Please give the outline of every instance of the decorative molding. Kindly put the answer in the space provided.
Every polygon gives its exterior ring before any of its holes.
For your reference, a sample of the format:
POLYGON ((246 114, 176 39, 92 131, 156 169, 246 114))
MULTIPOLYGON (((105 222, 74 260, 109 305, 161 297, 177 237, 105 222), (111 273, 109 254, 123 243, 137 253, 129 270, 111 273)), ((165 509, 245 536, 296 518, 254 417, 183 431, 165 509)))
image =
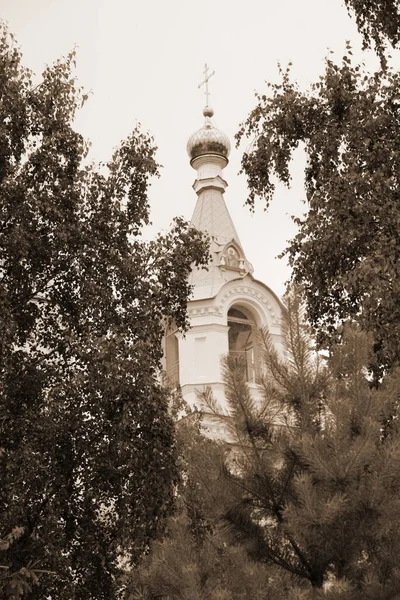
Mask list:
POLYGON ((247 266, 247 262, 245 259, 243 251, 241 247, 233 237, 231 240, 227 242, 222 250, 221 254, 219 258, 220 262, 220 267, 223 271, 227 269, 233 271, 238 272, 242 277, 246 275, 248 271, 247 266), (236 265, 232 264, 232 259, 237 263, 236 265), (231 248, 234 252, 229 252, 231 248))
POLYGON ((207 306, 188 308, 188 315, 191 317, 200 317, 208 315, 219 316, 223 316, 223 309, 222 305, 210 304, 212 305, 205 305, 207 306))
POLYGON ((193 334, 197 334, 200 332, 226 332, 229 328, 227 324, 217 323, 202 323, 197 325, 193 323, 186 333, 186 337, 187 337, 193 334))
POLYGON ((279 326, 280 322, 278 317, 275 312, 270 302, 260 291, 256 290, 252 287, 248 286, 235 286, 237 287, 232 287, 228 290, 225 293, 222 297, 220 307, 222 308, 226 303, 232 296, 238 296, 239 301, 241 295, 244 301, 247 296, 253 297, 266 307, 271 318, 273 325, 279 326))
POLYGON ((204 177, 196 179, 192 187, 198 195, 205 189, 215 189, 224 193, 228 183, 219 175, 214 176, 204 177))

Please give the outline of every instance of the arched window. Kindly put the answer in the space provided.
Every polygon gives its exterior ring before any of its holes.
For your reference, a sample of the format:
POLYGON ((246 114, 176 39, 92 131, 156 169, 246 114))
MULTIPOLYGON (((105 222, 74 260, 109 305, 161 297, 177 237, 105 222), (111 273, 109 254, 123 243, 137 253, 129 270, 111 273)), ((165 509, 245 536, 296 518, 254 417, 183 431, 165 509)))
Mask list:
POLYGON ((239 357, 242 356, 246 362, 246 376, 248 382, 254 383, 258 376, 258 356, 256 340, 256 323, 250 311, 239 305, 233 305, 228 312, 228 323, 229 331, 228 335, 229 341, 229 354, 239 357))
POLYGON ((177 338, 173 329, 167 328, 165 336, 165 367, 167 376, 169 383, 175 387, 179 385, 179 343, 177 338))

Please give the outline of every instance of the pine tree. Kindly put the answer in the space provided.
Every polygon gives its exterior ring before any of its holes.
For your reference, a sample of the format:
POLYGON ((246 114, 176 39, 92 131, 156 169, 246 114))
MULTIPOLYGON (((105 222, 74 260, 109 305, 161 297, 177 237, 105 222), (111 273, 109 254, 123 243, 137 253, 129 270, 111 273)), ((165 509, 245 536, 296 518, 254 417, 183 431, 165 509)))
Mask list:
POLYGON ((242 544, 251 560, 276 567, 283 583, 289 575, 294 578, 293 589, 278 597, 325 598, 348 600, 388 600, 400 592, 399 554, 400 550, 400 434, 397 417, 400 375, 396 374, 379 389, 374 389, 368 380, 367 371, 371 343, 367 336, 356 329, 347 328, 326 365, 315 353, 302 318, 298 294, 292 293, 288 295, 284 329, 285 352, 277 353, 265 331, 261 341, 265 367, 259 386, 260 397, 254 400, 245 381, 245 365, 229 356, 225 361, 226 396, 230 409, 230 415, 223 414, 208 393, 203 394, 203 400, 228 429, 235 448, 226 455, 211 489, 215 500, 207 505, 213 518, 225 526, 226 539, 242 544))
POLYGON ((198 414, 192 413, 178 423, 177 438, 181 472, 181 479, 177 491, 175 515, 169 518, 164 538, 154 543, 148 556, 139 567, 127 577, 127 600, 241 600, 247 597, 257 600, 274 600, 282 588, 276 587, 275 580, 281 580, 272 569, 250 559, 242 545, 229 543, 220 520, 213 518, 213 505, 218 502, 218 489, 214 487, 225 451, 223 445, 204 437, 200 431, 198 414))

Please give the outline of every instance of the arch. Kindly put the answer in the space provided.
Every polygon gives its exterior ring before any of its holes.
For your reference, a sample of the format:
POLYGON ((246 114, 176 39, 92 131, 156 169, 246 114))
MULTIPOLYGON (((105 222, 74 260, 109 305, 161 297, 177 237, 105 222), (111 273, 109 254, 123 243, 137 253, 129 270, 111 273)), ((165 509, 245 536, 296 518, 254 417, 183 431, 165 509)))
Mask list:
POLYGON ((244 361, 246 378, 248 382, 255 383, 259 376, 259 368, 260 362, 259 358, 258 337, 258 327, 253 311, 239 301, 231 306, 227 312, 228 338, 229 355, 240 360, 244 361))
POLYGON ((227 312, 233 304, 238 303, 248 307, 255 315, 258 328, 267 326, 270 330, 274 329, 276 334, 280 330, 281 320, 281 316, 283 308, 281 303, 274 293, 266 286, 254 279, 250 276, 246 276, 243 280, 232 280, 224 284, 215 297, 215 301, 218 306, 219 312, 226 322, 227 312))
POLYGON ((165 333, 165 369, 168 381, 173 387, 179 386, 179 343, 178 339, 176 335, 176 330, 168 328, 165 333))
POLYGON ((268 319, 266 319, 266 315, 264 310, 249 298, 244 298, 239 296, 232 298, 226 307, 226 318, 232 308, 240 310, 246 315, 248 319, 252 320, 257 328, 260 328, 268 324, 268 319))

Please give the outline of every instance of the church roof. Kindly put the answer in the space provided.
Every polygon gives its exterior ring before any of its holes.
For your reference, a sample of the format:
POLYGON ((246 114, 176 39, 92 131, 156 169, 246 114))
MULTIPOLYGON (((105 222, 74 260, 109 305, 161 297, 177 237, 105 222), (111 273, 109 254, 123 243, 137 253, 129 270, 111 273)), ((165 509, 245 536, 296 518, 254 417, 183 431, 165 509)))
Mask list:
POLYGON ((212 113, 207 106, 203 113, 206 117, 206 122, 203 128, 189 138, 188 149, 192 167, 198 170, 194 187, 198 196, 191 222, 193 226, 209 235, 211 242, 210 247, 211 259, 207 270, 194 268, 190 277, 190 283, 194 286, 193 295, 194 300, 213 298, 227 281, 235 279, 241 279, 248 273, 252 273, 252 267, 246 258, 236 229, 224 199, 224 192, 227 184, 222 175, 222 169, 227 165, 227 158, 230 148, 229 140, 225 134, 214 128, 211 122, 212 113), (223 140, 222 146, 223 150, 217 152, 214 143, 216 139, 223 140))
POLYGON ((230 151, 230 143, 229 139, 225 134, 214 126, 211 119, 214 113, 213 108, 206 106, 203 112, 205 119, 203 127, 191 135, 187 144, 187 149, 189 156, 192 160, 200 156, 208 154, 215 154, 228 158, 230 151))
POLYGON ((207 233, 212 237, 223 239, 227 242, 233 239, 240 245, 239 237, 227 207, 222 193, 212 188, 208 188, 201 193, 198 198, 191 221, 191 224, 198 229, 207 233))

